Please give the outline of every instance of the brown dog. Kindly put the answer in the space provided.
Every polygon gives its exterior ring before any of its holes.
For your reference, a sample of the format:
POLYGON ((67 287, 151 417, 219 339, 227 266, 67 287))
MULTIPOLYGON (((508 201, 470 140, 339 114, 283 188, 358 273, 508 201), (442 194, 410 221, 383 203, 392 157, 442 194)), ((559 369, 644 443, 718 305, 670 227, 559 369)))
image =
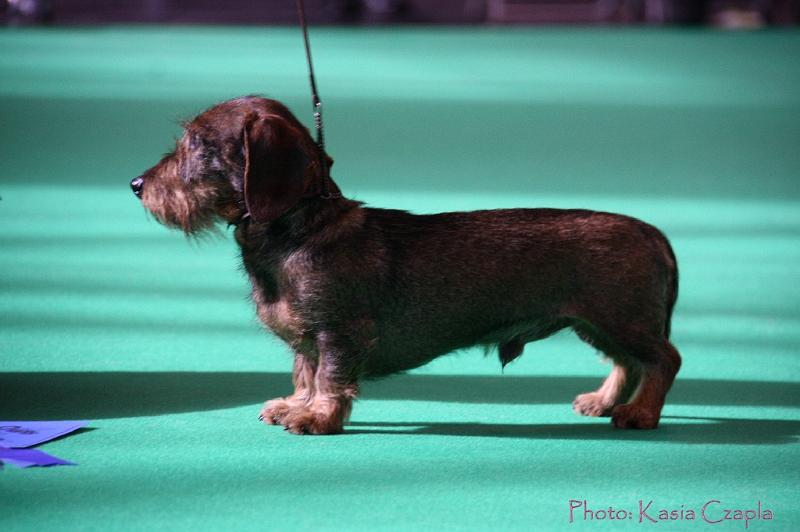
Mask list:
POLYGON ((597 391, 579 395, 574 402, 575 411, 588 416, 611 415, 615 427, 655 429, 668 391, 680 366, 680 355, 668 340, 678 281, 675 257, 666 238, 655 228, 631 217, 585 210, 518 209, 414 215, 404 211, 367 208, 341 196, 320 165, 332 163, 288 109, 277 101, 251 96, 227 101, 206 111, 188 124, 173 153, 130 183, 134 191, 160 222, 191 234, 211 228, 220 220, 234 225, 259 318, 294 350, 294 394, 267 402, 260 415, 266 423, 283 425, 293 433, 329 434, 342 431, 362 377, 378 377, 418 367, 443 354, 477 344, 497 345, 503 366, 520 355, 525 345, 567 327, 615 361, 611 374, 597 391))

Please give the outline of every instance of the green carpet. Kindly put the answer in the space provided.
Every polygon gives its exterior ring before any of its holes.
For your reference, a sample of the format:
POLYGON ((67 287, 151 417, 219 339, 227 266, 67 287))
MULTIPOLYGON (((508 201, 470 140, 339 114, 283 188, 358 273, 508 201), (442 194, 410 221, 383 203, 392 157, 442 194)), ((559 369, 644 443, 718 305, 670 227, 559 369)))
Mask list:
POLYGON ((129 180, 157 161, 179 131, 178 123, 217 101, 246 93, 263 93, 284 101, 308 124, 310 105, 301 38, 296 28, 145 28, 0 30, 0 419, 91 419, 90 429, 39 447, 79 466, 0 471, 0 526, 4 530, 283 530, 598 529, 739 530, 745 522, 704 523, 698 511, 709 500, 709 520, 723 518, 722 509, 770 508, 775 519, 748 522, 748 530, 798 530, 800 454, 800 32, 728 33, 621 29, 315 29, 311 31, 335 177, 346 194, 377 206, 408 208, 417 212, 516 206, 583 207, 629 213, 661 227, 674 243, 681 270, 681 288, 672 333, 685 361, 656 432, 613 431, 607 420, 581 418, 570 411, 572 397, 597 386, 610 368, 568 332, 532 345, 502 373, 495 355, 473 350, 452 354, 412 373, 365 385, 344 436, 297 437, 256 421, 261 402, 289 391, 291 358, 286 347, 258 328, 230 234, 192 242, 150 220, 128 189, 129 180), (570 500, 586 500, 591 510, 625 510, 629 520, 590 519, 579 510, 570 525, 570 500), (640 522, 639 501, 657 518, 659 509, 697 511, 695 521, 640 522))

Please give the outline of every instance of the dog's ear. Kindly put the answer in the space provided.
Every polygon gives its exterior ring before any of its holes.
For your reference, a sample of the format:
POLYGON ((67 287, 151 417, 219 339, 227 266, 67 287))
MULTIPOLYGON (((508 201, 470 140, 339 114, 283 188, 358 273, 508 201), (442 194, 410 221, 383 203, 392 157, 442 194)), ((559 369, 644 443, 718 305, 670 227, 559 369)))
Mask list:
POLYGON ((253 116, 246 121, 243 132, 243 145, 245 164, 243 188, 245 203, 251 218, 254 222, 261 223, 273 221, 294 206, 304 195, 306 188, 305 171, 309 161, 302 147, 300 133, 285 120, 274 115, 267 118, 253 116))

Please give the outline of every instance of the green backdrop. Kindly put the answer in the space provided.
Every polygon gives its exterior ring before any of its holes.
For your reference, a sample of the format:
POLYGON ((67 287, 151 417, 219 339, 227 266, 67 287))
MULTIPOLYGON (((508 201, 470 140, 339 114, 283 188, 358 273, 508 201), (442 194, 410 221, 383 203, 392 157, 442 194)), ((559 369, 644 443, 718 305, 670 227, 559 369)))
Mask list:
POLYGON ((472 350, 450 355, 412 373, 365 385, 344 436, 297 437, 256 421, 261 402, 289 391, 291 358, 286 347, 258 327, 230 235, 189 242, 148 219, 127 184, 169 149, 182 121, 223 98, 258 92, 283 100, 308 124, 310 107, 301 36, 296 28, 139 28, 0 30, 0 419, 91 419, 90 429, 40 447, 79 466, 0 471, 0 525, 4 530, 121 529, 359 530, 448 529, 743 529, 744 522, 705 523, 698 512, 710 500, 708 519, 721 519, 723 509, 770 508, 775 519, 749 522, 752 530, 798 530, 800 446, 800 33, 611 29, 311 29, 334 176, 346 194, 377 206, 406 208, 418 212, 516 206, 584 207, 628 213, 660 226, 674 243, 681 270, 681 289, 672 331, 685 362, 656 432, 613 431, 607 420, 583 418, 571 413, 571 398, 598 385, 610 367, 568 332, 530 346, 503 374, 495 356, 472 350), (655 518, 660 508, 697 512, 697 519, 652 523, 638 514, 640 501, 655 518), (630 519, 597 519, 577 510, 570 524, 570 500, 586 501, 589 509, 630 511, 630 519))

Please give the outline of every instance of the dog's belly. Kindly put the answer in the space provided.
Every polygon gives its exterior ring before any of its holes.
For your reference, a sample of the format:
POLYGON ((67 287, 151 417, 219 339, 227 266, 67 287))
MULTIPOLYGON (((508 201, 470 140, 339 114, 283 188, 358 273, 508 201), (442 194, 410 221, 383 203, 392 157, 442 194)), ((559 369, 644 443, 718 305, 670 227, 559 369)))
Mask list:
POLYGON ((565 318, 554 318, 533 312, 525 319, 509 324, 499 324, 488 316, 483 320, 467 317, 461 320, 454 320, 439 327, 421 327, 419 323, 409 323, 407 328, 403 328, 401 323, 384 328, 374 351, 367 359, 363 371, 364 376, 368 378, 377 378, 423 366, 436 358, 449 353, 475 346, 502 347, 511 343, 517 344, 520 352, 525 343, 545 338, 572 324, 572 320, 565 318))

